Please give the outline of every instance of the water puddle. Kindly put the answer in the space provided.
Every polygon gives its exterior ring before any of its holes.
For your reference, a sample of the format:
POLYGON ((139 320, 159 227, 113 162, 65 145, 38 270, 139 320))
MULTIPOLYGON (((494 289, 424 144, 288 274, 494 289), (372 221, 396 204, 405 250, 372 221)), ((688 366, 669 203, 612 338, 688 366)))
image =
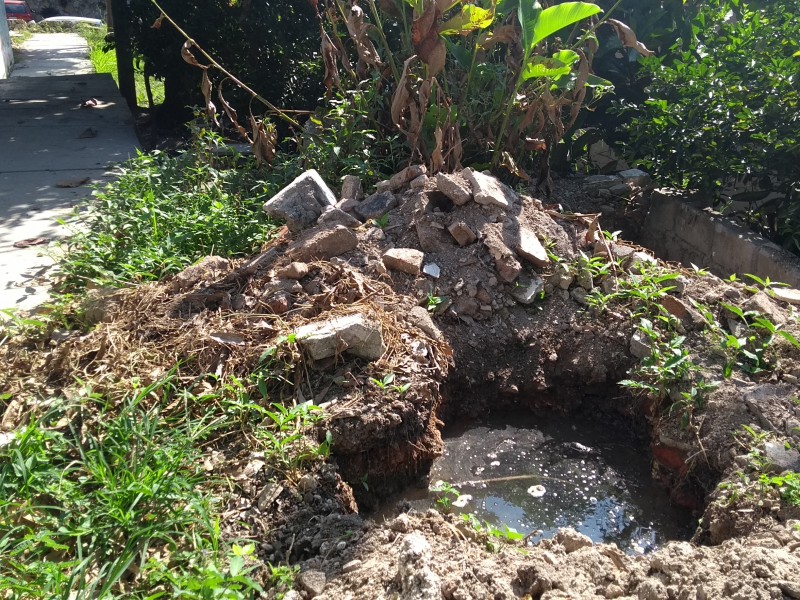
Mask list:
MULTIPOLYGON (((650 474, 650 457, 644 444, 633 442, 629 436, 597 423, 507 414, 494 420, 480 423, 473 422, 448 427, 444 432, 446 451, 431 469, 430 482, 447 481, 457 488, 461 495, 452 511, 472 514, 494 525, 504 524, 530 537, 532 543, 551 536, 561 527, 572 527, 597 542, 615 543, 627 553, 651 552, 669 540, 685 540, 692 536, 697 521, 688 513, 670 505, 667 491, 655 484, 650 474)), ((423 489, 410 489, 402 498, 421 511, 436 505, 434 494, 423 489)))

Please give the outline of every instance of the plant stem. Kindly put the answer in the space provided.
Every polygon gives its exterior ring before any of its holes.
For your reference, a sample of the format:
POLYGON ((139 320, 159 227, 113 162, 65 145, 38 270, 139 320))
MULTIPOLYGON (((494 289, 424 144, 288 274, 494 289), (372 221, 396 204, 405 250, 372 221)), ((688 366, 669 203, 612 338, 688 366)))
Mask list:
POLYGON ((221 65, 192 39, 162 8, 159 4, 157 0, 151 0, 152 3, 172 26, 188 41, 217 69, 232 80, 239 88, 250 94, 252 98, 257 100, 263 104, 280 118, 289 124, 299 129, 301 127, 299 123, 293 119, 287 114, 242 82, 221 65))
POLYGON ((387 58, 391 68, 395 81, 395 86, 400 82, 400 77, 394 57, 384 33, 382 23, 374 0, 369 0, 370 8, 375 22, 379 37, 386 52, 387 58))

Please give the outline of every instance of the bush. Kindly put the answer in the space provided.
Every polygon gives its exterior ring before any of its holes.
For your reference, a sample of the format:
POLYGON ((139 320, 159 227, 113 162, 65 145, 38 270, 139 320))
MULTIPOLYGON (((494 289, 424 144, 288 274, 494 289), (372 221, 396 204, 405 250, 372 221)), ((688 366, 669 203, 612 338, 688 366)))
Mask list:
POLYGON ((785 0, 748 4, 735 0, 714 0, 701 9, 693 20, 691 38, 680 40, 663 56, 643 59, 642 77, 650 79, 646 100, 640 105, 624 105, 623 114, 631 119, 623 151, 664 183, 709 194, 720 204, 740 213, 759 230, 797 253, 800 249, 800 99, 798 90, 800 34, 800 0, 785 0))

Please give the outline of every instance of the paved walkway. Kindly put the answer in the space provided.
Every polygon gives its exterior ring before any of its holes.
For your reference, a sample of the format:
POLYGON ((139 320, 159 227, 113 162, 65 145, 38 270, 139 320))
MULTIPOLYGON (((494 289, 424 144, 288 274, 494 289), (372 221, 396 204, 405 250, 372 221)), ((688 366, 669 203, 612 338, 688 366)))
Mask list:
POLYGON ((112 177, 109 167, 134 155, 138 144, 133 127, 133 118, 110 75, 86 74, 88 49, 84 40, 75 34, 36 34, 26 43, 10 79, 0 81, 0 308, 30 309, 47 300, 49 286, 53 273, 53 261, 49 254, 56 249, 53 241, 66 237, 69 233, 56 220, 70 215, 74 207, 91 193, 90 183, 100 183, 112 177), (85 184, 72 188, 58 186, 87 179, 85 184), (95 107, 80 107, 91 98, 99 101, 95 107), (49 243, 18 247, 42 238, 49 243))

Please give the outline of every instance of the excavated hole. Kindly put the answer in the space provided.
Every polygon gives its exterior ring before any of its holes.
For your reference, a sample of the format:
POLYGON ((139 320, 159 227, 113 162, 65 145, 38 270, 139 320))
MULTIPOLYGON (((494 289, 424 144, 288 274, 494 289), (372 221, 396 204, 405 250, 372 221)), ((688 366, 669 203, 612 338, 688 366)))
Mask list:
POLYGON ((429 203, 428 207, 431 212, 435 212, 438 211, 442 213, 450 213, 455 209, 455 205, 451 199, 444 194, 438 191, 428 192, 429 203))
MULTIPOLYGON (((559 402, 550 397, 517 399, 511 404, 501 397, 493 400, 494 409, 486 412, 484 402, 461 402, 458 407, 449 406, 443 433, 445 453, 409 487, 383 502, 377 516, 389 518, 407 510, 445 509, 437 500, 443 494, 430 491, 429 487, 443 480, 459 490, 461 497, 450 509, 457 514, 471 514, 495 526, 506 525, 527 536, 530 544, 552 536, 561 527, 572 527, 598 543, 613 543, 629 554, 652 552, 672 540, 689 540, 696 531, 698 512, 675 505, 674 480, 657 480, 650 449, 651 433, 648 423, 629 405, 622 415, 618 397, 587 395, 584 399, 559 402)), ((691 488, 691 504, 702 507, 704 492, 701 486, 682 480, 683 494, 691 488)))

